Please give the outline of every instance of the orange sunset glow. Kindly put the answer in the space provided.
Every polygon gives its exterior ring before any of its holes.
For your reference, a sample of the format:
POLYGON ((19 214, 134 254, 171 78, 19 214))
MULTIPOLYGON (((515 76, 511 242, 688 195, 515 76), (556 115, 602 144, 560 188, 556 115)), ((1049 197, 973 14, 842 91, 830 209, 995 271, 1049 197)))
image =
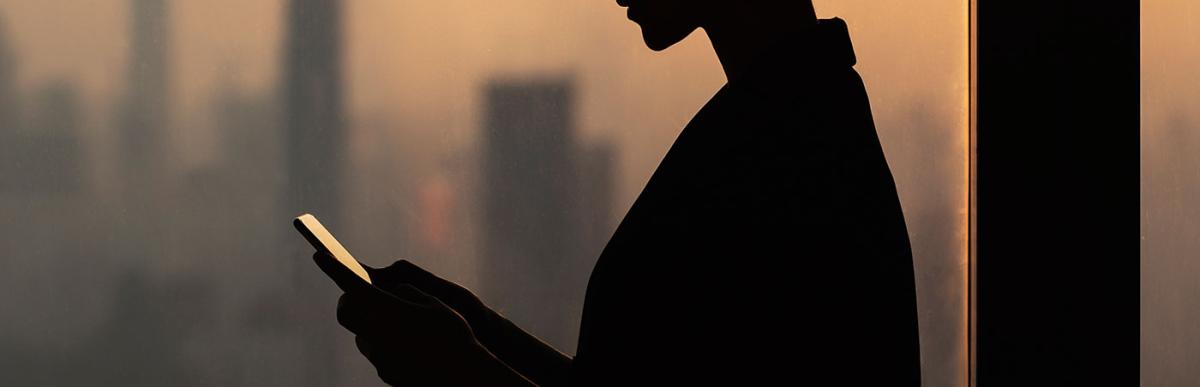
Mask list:
MULTIPOLYGON (((316 324, 303 322, 310 306, 277 302, 310 280, 308 262, 293 262, 305 247, 290 230, 291 215, 276 217, 278 191, 282 190, 281 140, 242 140, 238 134, 269 127, 278 113, 285 65, 286 0, 168 1, 166 164, 180 193, 163 205, 171 220, 144 226, 165 236, 152 243, 132 231, 138 209, 122 206, 122 151, 116 114, 129 87, 131 0, 50 1, 0 0, 0 44, 15 63, 13 92, 26 97, 57 83, 77 102, 81 190, 36 205, 0 201, 7 212, 0 230, 19 229, 27 244, 8 246, 17 260, 0 265, 0 303, 31 309, 28 319, 0 318, 0 343, 41 347, 43 357, 89 358, 112 337, 128 334, 112 322, 147 308, 133 295, 158 294, 166 305, 205 304, 209 324, 192 328, 158 358, 164 371, 195 374, 202 384, 241 385, 270 381, 298 385, 314 381, 271 379, 271 375, 313 367, 308 362, 329 361, 334 386, 373 382, 374 371, 352 354, 353 342, 331 337, 329 359, 306 359, 290 340, 316 324), (14 222, 44 208, 58 208, 61 214, 22 225, 14 222), (52 288, 65 271, 75 284, 52 288), (78 243, 62 244, 65 233, 78 236, 78 243), (155 259, 137 256, 129 251, 153 251, 155 259), (75 221, 73 215, 91 213, 91 220, 75 221)), ((581 213, 595 221, 582 231, 597 241, 572 247, 583 263, 563 276, 582 276, 683 127, 726 80, 705 36, 699 32, 666 53, 647 50, 636 27, 612 0, 410 1, 346 0, 342 2, 341 49, 346 134, 341 219, 327 225, 364 264, 384 265, 402 256, 473 288, 494 280, 480 265, 480 241, 490 230, 480 218, 479 135, 485 120, 486 86, 498 80, 554 79, 571 85, 574 147, 591 152, 611 181, 598 180, 582 197, 605 204, 581 213)), ((883 145, 898 186, 913 245, 919 298, 923 373, 926 386, 962 386, 967 377, 968 5, 964 0, 816 0, 818 17, 843 17, 849 25, 883 145)), ((564 311, 560 317, 514 316, 540 330, 571 338, 577 328, 581 288, 568 290, 546 310, 564 311)), ((148 321, 135 327, 150 337, 166 321, 148 321)), ((29 99, 29 122, 38 122, 34 99, 29 99)), ((520 300, 494 299, 502 310, 520 300)), ((553 343, 573 353, 573 340, 553 343)))

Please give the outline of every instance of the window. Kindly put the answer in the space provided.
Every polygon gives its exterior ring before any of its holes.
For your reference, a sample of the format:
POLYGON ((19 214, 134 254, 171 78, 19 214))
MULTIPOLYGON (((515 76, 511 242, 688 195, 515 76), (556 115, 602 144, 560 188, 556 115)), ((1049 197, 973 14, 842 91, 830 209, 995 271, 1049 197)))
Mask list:
POLYGON ((1200 40, 1194 32, 1200 17, 1200 5, 1187 1, 1149 0, 1142 2, 1142 219, 1141 266, 1142 384, 1146 386, 1167 386, 1192 384, 1200 375, 1192 360, 1200 355, 1200 340, 1195 323, 1200 304, 1195 295, 1200 293, 1196 279, 1200 272, 1195 257, 1200 248, 1200 225, 1199 220, 1200 177, 1196 173, 1200 160, 1193 149, 1200 147, 1200 112, 1195 109, 1200 101, 1200 92, 1190 80, 1200 74, 1200 40))
MULTIPOLYGON (((333 327, 334 290, 308 260, 309 249, 288 224, 302 210, 315 212, 363 262, 380 266, 405 257, 472 289, 530 331, 573 353, 584 287, 592 262, 680 130, 725 80, 707 41, 700 33, 664 54, 649 52, 621 10, 608 1, 519 0, 491 7, 474 0, 399 2, 275 0, 241 1, 112 0, 70 3, 0 0, 0 252, 0 368, 12 384, 160 384, 185 378, 203 385, 324 385, 374 383, 374 370, 356 354, 350 336, 333 327), (513 143, 534 144, 535 152, 514 152, 513 143)), ((847 19, 887 157, 898 185, 916 258, 925 385, 960 386, 967 377, 968 26, 966 0, 818 0, 818 16, 847 19)))

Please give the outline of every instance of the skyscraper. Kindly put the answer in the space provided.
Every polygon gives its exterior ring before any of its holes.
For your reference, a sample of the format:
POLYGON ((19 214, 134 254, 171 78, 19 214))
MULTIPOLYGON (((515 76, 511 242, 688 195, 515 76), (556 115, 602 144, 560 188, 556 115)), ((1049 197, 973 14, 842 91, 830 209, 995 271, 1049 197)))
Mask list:
POLYGON ((168 0, 131 0, 130 50, 128 56, 125 93, 119 112, 118 131, 120 138, 121 170, 124 177, 125 192, 160 192, 168 169, 168 129, 170 114, 169 84, 170 80, 169 45, 171 38, 170 18, 168 0))
POLYGON ((169 0, 129 0, 129 44, 123 90, 116 107, 115 121, 117 141, 115 205, 112 216, 124 225, 116 231, 115 244, 110 250, 113 255, 143 265, 158 265, 161 270, 172 261, 168 255, 172 230, 169 212, 173 166, 169 147, 170 93, 170 44, 172 40, 170 24, 169 0))
POLYGON ((33 108, 29 117, 29 127, 23 147, 39 154, 28 153, 29 157, 36 158, 36 172, 28 174, 25 179, 31 190, 39 194, 78 194, 84 189, 85 181, 81 135, 83 122, 81 101, 76 87, 64 81, 54 81, 41 89, 32 98, 33 108))
POLYGON ((6 20, 0 13, 0 123, 6 131, 10 130, 10 124, 16 120, 17 109, 16 104, 16 61, 8 40, 6 20))
POLYGON ((7 28, 3 15, 0 15, 0 191, 5 191, 11 189, 16 185, 15 176, 18 171, 17 164, 19 153, 17 147, 20 128, 21 124, 18 91, 16 81, 17 63, 8 41, 7 28))
POLYGON ((339 192, 347 142, 344 124, 342 70, 342 5, 340 0, 290 0, 287 10, 287 27, 283 84, 284 120, 286 142, 285 158, 287 182, 285 211, 291 213, 311 212, 319 216, 325 224, 337 227, 340 210, 339 192))
MULTIPOLYGON (((342 63, 342 2, 338 0, 290 0, 287 4, 285 18, 286 28, 282 84, 284 155, 285 181, 281 210, 290 217, 306 212, 316 214, 325 225, 336 231, 340 229, 342 170, 346 156, 346 132, 344 127, 342 63)), ((332 318, 330 306, 334 305, 337 294, 327 281, 311 263, 300 261, 284 267, 293 267, 289 292, 293 297, 290 302, 295 313, 294 320, 285 322, 295 329, 291 333, 304 343, 297 355, 298 371, 308 385, 323 386, 336 384, 340 376, 338 341, 342 333, 331 329, 325 322, 332 318)), ((294 246, 294 250, 282 249, 284 256, 312 253, 304 242, 293 234, 283 246, 294 246)))
POLYGON ((611 149, 601 146, 594 148, 580 143, 576 135, 574 83, 569 79, 496 80, 487 87, 484 117, 482 181, 483 226, 481 250, 484 274, 482 296, 495 303, 507 316, 559 348, 573 350, 587 276, 603 242, 596 234, 604 233, 611 209, 612 188, 611 149))
MULTIPOLYGON (((8 202, 13 201, 10 197, 18 184, 16 176, 20 171, 18 164, 20 143, 17 141, 20 123, 16 81, 16 61, 9 45, 6 25, 4 15, 0 13, 0 207, 7 207, 8 202)), ((0 248, 4 251, 12 251, 15 243, 11 238, 0 238, 0 248)), ((9 235, 9 231, 18 225, 8 222, 0 222, 0 232, 9 235)))

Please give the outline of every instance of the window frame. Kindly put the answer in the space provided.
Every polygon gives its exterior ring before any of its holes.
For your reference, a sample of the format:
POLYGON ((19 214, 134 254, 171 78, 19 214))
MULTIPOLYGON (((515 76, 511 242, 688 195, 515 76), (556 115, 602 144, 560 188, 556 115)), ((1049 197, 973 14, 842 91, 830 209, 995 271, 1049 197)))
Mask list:
POLYGON ((1140 382, 1140 2, 1133 0, 1117 0, 1100 3, 1066 0, 1046 2, 970 0, 971 48, 971 162, 969 226, 969 382, 970 386, 1063 385, 1137 386, 1140 382))

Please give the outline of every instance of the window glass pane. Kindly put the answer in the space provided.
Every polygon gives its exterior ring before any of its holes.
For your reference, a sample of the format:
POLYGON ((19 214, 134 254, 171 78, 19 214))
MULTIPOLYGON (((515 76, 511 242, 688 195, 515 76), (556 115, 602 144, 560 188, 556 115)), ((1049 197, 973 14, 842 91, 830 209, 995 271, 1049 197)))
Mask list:
MULTIPOLYGON (((313 211, 361 261, 379 267, 403 257, 473 289, 515 321, 569 353, 573 352, 587 276, 602 247, 684 125, 725 80, 703 33, 662 54, 645 49, 637 29, 612 1, 515 0, 496 4, 475 0, 405 1, 269 0, 108 0, 75 2, 0 0, 0 306, 0 372, 11 385, 166 385, 187 379, 201 385, 354 385, 378 383, 374 372, 332 318, 337 292, 307 257, 311 250, 291 228, 290 219, 302 211, 313 211), (511 152, 511 143, 536 144, 537 152, 511 152)), ((965 0, 816 0, 818 16, 845 18, 849 24, 883 144, 900 191, 916 258, 925 385, 960 386, 966 379, 967 9, 965 0)))
POLYGON ((1141 304, 1142 386, 1174 386, 1194 384, 1200 379, 1200 369, 1195 366, 1200 355, 1200 330, 1196 322, 1200 314, 1200 280, 1200 262, 1195 259, 1200 251, 1200 205, 1200 158, 1195 150, 1200 146, 1200 91, 1195 82, 1200 76, 1200 3, 1181 0, 1145 0, 1141 2, 1142 19, 1142 282, 1141 304))
POLYGON ((923 1, 827 0, 814 2, 821 17, 842 17, 849 23, 859 58, 858 71, 862 74, 871 98, 879 134, 900 193, 914 253, 920 318, 923 381, 925 386, 963 386, 967 379, 967 271, 968 87, 968 10, 966 1, 927 0, 923 1))

